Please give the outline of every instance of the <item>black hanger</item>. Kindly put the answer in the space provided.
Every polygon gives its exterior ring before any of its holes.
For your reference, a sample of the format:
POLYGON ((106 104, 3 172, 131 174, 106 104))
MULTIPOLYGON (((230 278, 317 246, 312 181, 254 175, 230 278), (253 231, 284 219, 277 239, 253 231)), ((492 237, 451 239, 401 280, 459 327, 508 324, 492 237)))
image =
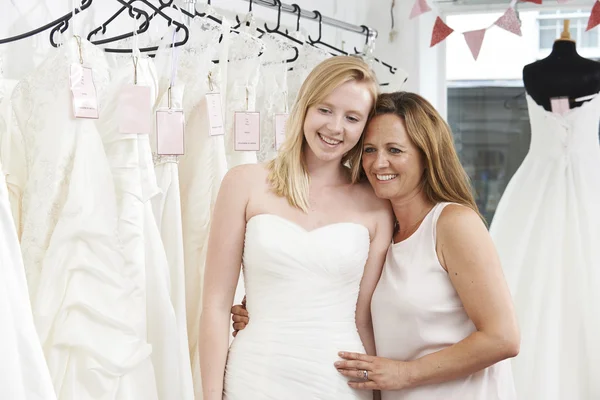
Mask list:
MULTIPOLYGON (((365 25, 361 25, 362 30, 366 37, 365 42, 365 46, 368 46, 370 41, 372 37, 372 33, 371 29, 367 26, 365 25)), ((394 67, 374 57, 372 59, 376 61, 378 63, 388 68, 390 73, 395 74, 397 70, 397 67, 394 67)), ((354 49, 355 54, 364 54, 364 52, 359 51, 355 46, 354 49)))
MULTIPOLYGON (((303 45, 303 42, 290 36, 286 33, 280 31, 280 26, 282 9, 282 4, 280 0, 274 0, 278 7, 277 24, 275 28, 271 29, 268 27, 266 23, 264 25, 265 31, 271 33, 275 33, 286 38, 287 39, 299 45, 303 45)), ((299 51, 297 47, 293 46, 295 53, 294 57, 285 61, 288 63, 293 62, 297 60, 299 55, 299 51)))
POLYGON ((522 99, 520 98, 525 98, 526 92, 527 91, 524 91, 520 93, 505 100, 503 105, 505 109, 510 110, 527 110, 527 106, 523 107, 518 103, 522 99))
MULTIPOLYGON (((65 21, 72 17, 73 11, 72 11, 64 15, 49 23, 42 26, 31 31, 8 38, 0 39, 0 44, 8 43, 24 39, 38 34, 47 30, 51 28, 62 27, 65 21)), ((94 0, 83 0, 79 8, 74 9, 76 15, 77 14, 90 7, 93 1, 94 0)), ((62 31, 66 30, 66 28, 62 31)), ((52 37, 51 40, 52 43, 52 37)))
MULTIPOLYGON (((147 0, 130 0, 128 4, 123 0, 117 0, 124 6, 119 10, 100 27, 101 29, 112 22, 115 18, 133 3, 137 1, 142 2, 154 11, 153 14, 148 16, 144 26, 138 29, 137 33, 143 32, 148 29, 149 23, 155 16, 160 15, 166 21, 168 26, 175 25, 176 27, 175 31, 178 32, 183 29, 185 33, 185 38, 174 44, 169 45, 169 47, 177 47, 185 44, 189 38, 189 29, 183 24, 176 21, 163 12, 162 10, 171 6, 174 0, 169 0, 165 1, 159 0, 160 6, 157 7, 147 0)), ((91 42, 95 44, 105 44, 121 40, 133 36, 133 32, 132 32, 110 38, 103 39, 91 42)), ((119 49, 105 48, 104 51, 114 53, 131 53, 133 49, 119 49)), ((153 47, 143 48, 138 49, 141 52, 158 51, 158 46, 153 47)), ((98 29, 97 28, 89 34, 97 33, 98 29)), ((194 16, 186 12, 186 14, 192 17, 194 16)), ((133 13, 130 10, 130 15, 133 13)))
POLYGON ((339 54, 330 53, 333 55, 348 55, 348 53, 329 44, 321 41, 322 35, 322 15, 319 11, 315 10, 313 10, 313 12, 317 17, 319 23, 318 32, 319 36, 315 41, 309 34, 308 39, 309 43, 313 45, 320 44, 338 53, 339 54))
MULTIPOLYGON (((296 32, 298 32, 300 29, 301 10, 300 6, 294 3, 292 5, 294 14, 295 13, 297 12, 296 28, 296 32)), ((289 34, 289 32, 286 28, 286 34, 289 34)))
POLYGON ((92 41, 92 37, 101 31, 102 35, 106 33, 107 26, 125 10, 127 9, 131 18, 140 19, 143 15, 144 21, 139 27, 136 34, 141 34, 147 30, 149 26, 150 18, 147 12, 131 5, 135 0, 130 1, 129 3, 119 0, 118 1, 124 6, 97 28, 91 31, 87 36, 87 40, 95 44, 103 44, 124 39, 133 36, 133 33, 121 35, 120 36, 103 40, 92 41), (133 15, 135 11, 136 15, 133 15))

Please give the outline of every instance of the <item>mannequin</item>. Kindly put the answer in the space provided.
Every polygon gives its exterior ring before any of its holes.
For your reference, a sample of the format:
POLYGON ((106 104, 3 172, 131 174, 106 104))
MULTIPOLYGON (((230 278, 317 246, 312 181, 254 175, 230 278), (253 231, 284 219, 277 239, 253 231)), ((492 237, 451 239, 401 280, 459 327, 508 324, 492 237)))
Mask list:
POLYGON ((570 38, 569 27, 569 20, 565 20, 563 31, 560 38, 555 41, 552 51, 548 57, 525 66, 523 70, 523 79, 525 88, 534 101, 548 111, 551 111, 550 98, 561 97, 568 97, 570 108, 579 107, 584 101, 575 102, 574 100, 584 96, 594 95, 600 91, 600 63, 582 57, 577 53, 575 41, 570 38))

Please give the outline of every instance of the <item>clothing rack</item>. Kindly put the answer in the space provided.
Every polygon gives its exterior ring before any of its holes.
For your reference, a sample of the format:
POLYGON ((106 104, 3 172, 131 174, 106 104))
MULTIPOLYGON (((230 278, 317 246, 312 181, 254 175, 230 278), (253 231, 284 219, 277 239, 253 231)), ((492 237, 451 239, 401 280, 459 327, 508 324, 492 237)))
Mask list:
MULTIPOLYGON (((324 16, 319 17, 318 12, 301 10, 300 12, 300 16, 311 20, 320 21, 324 24, 349 31, 361 34, 369 34, 376 38, 378 33, 376 29, 369 28, 364 25, 355 25, 339 20, 324 16)), ((249 2, 271 9, 278 10, 278 6, 276 2, 271 0, 243 0, 249 2)), ((281 11, 291 14, 298 15, 298 9, 292 5, 284 3, 281 3, 281 11)))

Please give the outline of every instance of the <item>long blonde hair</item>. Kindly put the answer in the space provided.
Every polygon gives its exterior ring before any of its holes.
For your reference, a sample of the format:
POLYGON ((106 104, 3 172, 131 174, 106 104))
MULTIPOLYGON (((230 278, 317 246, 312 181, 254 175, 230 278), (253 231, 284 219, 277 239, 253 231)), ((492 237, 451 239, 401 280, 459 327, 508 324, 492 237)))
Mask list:
POLYGON ((424 190, 427 199, 432 203, 447 202, 454 202, 471 208, 485 221, 479 212, 473 194, 469 178, 460 161, 455 148, 451 129, 434 107, 425 99, 417 94, 408 92, 396 92, 379 95, 374 116, 388 114, 395 114, 403 120, 407 134, 413 143, 419 148, 425 161, 424 190))
MULTIPOLYGON (((378 84, 374 74, 363 60, 350 56, 335 56, 320 63, 312 70, 300 88, 297 99, 288 118, 286 128, 286 138, 276 158, 268 163, 269 174, 268 178, 273 190, 277 195, 285 197, 292 206, 308 212, 309 183, 310 179, 306 166, 304 155, 305 140, 303 127, 307 111, 310 107, 320 102, 339 86, 350 81, 355 81, 361 83, 367 83, 373 98, 373 112, 378 93, 378 84)), ((350 168, 351 179, 354 184, 360 178, 363 135, 355 147, 350 150, 342 159, 342 163, 350 168)))

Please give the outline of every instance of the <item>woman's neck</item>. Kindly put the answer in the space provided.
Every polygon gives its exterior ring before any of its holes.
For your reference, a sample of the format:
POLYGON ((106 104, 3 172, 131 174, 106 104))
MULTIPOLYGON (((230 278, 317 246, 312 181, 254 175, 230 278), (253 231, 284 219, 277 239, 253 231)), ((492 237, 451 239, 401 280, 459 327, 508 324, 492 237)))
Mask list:
POLYGON ((323 187, 348 183, 349 175, 347 169, 341 164, 341 160, 321 161, 315 155, 310 152, 306 152, 304 155, 308 174, 310 175, 311 186, 323 187))
POLYGON ((395 234, 395 241, 400 241, 404 240, 414 233, 422 221, 435 204, 428 200, 422 190, 421 190, 404 198, 400 199, 391 199, 392 206, 395 217, 398 224, 399 231, 395 234))

